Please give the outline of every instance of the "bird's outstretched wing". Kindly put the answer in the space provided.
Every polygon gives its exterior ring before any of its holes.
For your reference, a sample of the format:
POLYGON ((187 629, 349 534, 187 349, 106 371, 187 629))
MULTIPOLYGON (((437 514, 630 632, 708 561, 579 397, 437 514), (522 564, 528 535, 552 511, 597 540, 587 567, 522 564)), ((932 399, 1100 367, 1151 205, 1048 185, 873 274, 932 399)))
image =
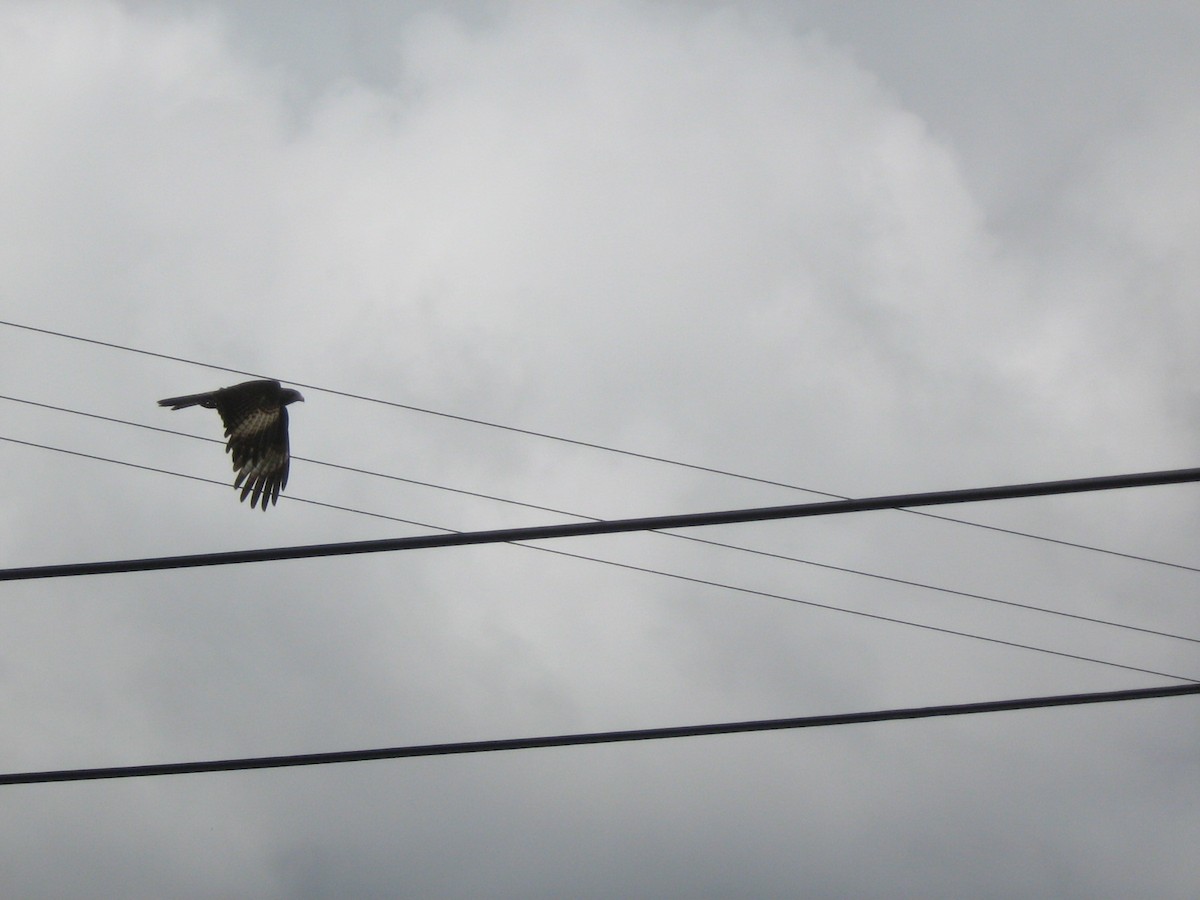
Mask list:
POLYGON ((280 492, 287 484, 290 460, 287 403, 303 399, 296 391, 283 389, 277 381, 261 380, 247 382, 208 393, 165 399, 158 403, 177 409, 196 405, 217 410, 225 426, 227 452, 231 454, 233 468, 238 473, 233 487, 241 489, 240 499, 244 501, 249 495, 252 507, 258 506, 265 511, 268 505, 276 503, 280 492))
POLYGON ((261 383, 252 382, 226 390, 230 392, 217 400, 217 408, 225 425, 227 452, 231 453, 233 468, 238 472, 234 485, 235 489, 241 487, 240 500, 251 497, 251 508, 258 504, 265 511, 268 503, 276 503, 280 492, 287 482, 290 460, 287 410, 279 399, 279 383, 268 382, 275 390, 251 388, 261 383))

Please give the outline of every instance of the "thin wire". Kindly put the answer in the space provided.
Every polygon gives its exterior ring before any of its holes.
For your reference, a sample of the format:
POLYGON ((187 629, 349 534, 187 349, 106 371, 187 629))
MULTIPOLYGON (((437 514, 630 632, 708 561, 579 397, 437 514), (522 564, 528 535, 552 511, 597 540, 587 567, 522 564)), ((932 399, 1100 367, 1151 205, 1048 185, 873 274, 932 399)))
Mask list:
MULTIPOLYGON (((951 635, 1044 654, 1188 682, 1200 681, 1194 678, 1026 644, 881 615, 705 579, 531 544, 507 541, 510 545, 522 548, 678 580, 684 582, 793 603, 809 607, 951 635)), ((210 479, 108 458, 0 436, 0 440, 40 449, 51 450, 65 454, 227 487, 225 483, 210 479)), ((428 528, 459 536, 467 533, 383 514, 328 504, 292 495, 284 499, 428 528)), ((21 573, 38 572, 38 569, 0 569, 0 580, 19 580, 21 573)), ((85 564, 64 567, 39 567, 43 571, 49 569, 94 569, 105 564, 85 564)), ((185 561, 195 557, 174 557, 158 561, 185 561)), ((97 574, 97 572, 75 571, 70 574, 97 574)), ((174 566, 164 565, 153 568, 170 568, 174 566)), ((1163 637, 1175 637, 1164 632, 1163 637)))
MULTIPOLYGON (((475 418, 296 381, 287 381, 298 387, 342 397, 528 436, 611 453, 710 474, 842 500, 851 498, 843 495, 674 459, 475 418)), ((1195 571, 1194 567, 1014 529, 991 525, 921 510, 899 508, 900 512, 991 531, 1119 557, 1131 560, 1195 571)), ((0 326, 4 326, 184 364, 255 378, 271 377, 262 374, 177 356, 4 320, 0 320, 0 326)))
MULTIPOLYGON (((673 532, 655 530, 652 534, 691 542, 893 583, 1065 618, 1157 636, 1198 643, 1200 639, 1169 632, 1043 607, 837 565, 810 560, 775 552, 673 532)), ((310 458, 293 456, 293 460, 379 478, 383 478, 540 511, 596 522, 603 520, 593 516, 467 490, 310 458)), ((223 445, 222 440, 30 400, 0 394, 0 399, 117 424, 223 445)), ((317 505, 330 506, 299 498, 295 499, 317 505)), ((348 510, 366 515, 376 515, 360 510, 348 510)), ((20 442, 53 450, 57 448, 20 442)))
MULTIPOLYGON (((213 479, 107 457, 4 436, 0 436, 0 441, 92 460, 144 471, 152 472, 219 486, 228 489, 230 483, 213 479)), ((290 495, 284 498, 296 502, 334 510, 348 512, 431 529, 448 530, 435 525, 335 504, 290 495)))
POLYGON ((765 598, 781 600, 815 608, 845 613, 878 621, 911 626, 938 633, 969 638, 1012 648, 1029 650, 1059 657, 1100 664, 1116 668, 1191 682, 1200 682, 1200 679, 1132 666, 1092 657, 1070 653, 942 627, 909 621, 874 613, 849 609, 775 593, 643 567, 632 564, 584 556, 564 551, 524 544, 514 544, 518 546, 526 547, 577 559, 589 560, 629 570, 668 577, 689 583, 744 593, 765 598))
POLYGON ((749 733, 993 713, 1010 711, 1165 698, 1200 694, 1200 684, 1040 697, 838 714, 603 732, 406 746, 388 748, 128 766, 56 770, 0 774, 0 785, 30 784, 239 771, 520 750, 749 733))
MULTIPOLYGON (((728 733, 937 716, 1142 698, 1200 692, 1200 683, 1195 679, 1105 661, 793 598, 592 557, 509 541, 517 546, 791 602, 1075 659, 1194 683, 1182 687, 1014 701, 800 719, 567 736, 340 753, 136 767, 0 775, 0 784, 27 783, 257 768, 510 749, 663 738, 703 734, 728 733)), ((843 495, 687 462, 299 382, 290 382, 298 387, 425 414, 703 472, 843 500, 851 499, 843 495)), ((1090 618, 844 568, 656 530, 657 533, 911 585, 1112 626, 1192 641, 1196 639, 1090 618)), ((902 512, 1154 564, 1196 571, 1195 567, 913 509, 892 507, 902 512)), ((250 377, 266 377, 256 373, 2 320, 2 325, 250 377)), ((0 438, 15 443, 224 486, 224 482, 8 438, 0 438)), ((294 501, 446 531, 451 530, 363 510, 291 496, 294 501)), ((313 460, 304 461, 419 484, 426 483, 313 460)), ((488 496, 437 485, 428 486, 483 497, 488 496)), ((138 426, 195 438, 200 437, 145 425, 138 426)), ((535 505, 491 497, 487 498, 527 506, 535 505)), ((80 412, 103 420, 108 417, 80 412)))
MULTIPOLYGON (((501 497, 484 493, 377 471, 292 454, 290 458, 296 461, 347 472, 381 478, 427 488, 511 505, 539 511, 586 519, 590 517, 546 506, 501 497)), ((226 445, 224 440, 148 424, 6 395, 0 395, 0 400, 12 402, 165 434, 221 445, 226 445)))

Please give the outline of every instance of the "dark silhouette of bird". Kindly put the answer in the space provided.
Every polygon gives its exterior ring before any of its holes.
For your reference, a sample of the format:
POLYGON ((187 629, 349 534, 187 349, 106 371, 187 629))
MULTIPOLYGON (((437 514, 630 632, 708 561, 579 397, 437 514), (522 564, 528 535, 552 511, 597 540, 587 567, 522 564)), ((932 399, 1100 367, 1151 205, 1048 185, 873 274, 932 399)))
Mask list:
POLYGON ((287 482, 290 461, 287 405, 304 399, 298 391, 284 388, 275 380, 254 380, 210 392, 158 400, 159 405, 175 410, 195 406, 218 410, 225 427, 225 434, 228 439, 226 451, 232 455, 233 469, 238 473, 233 488, 241 488, 241 502, 250 496, 252 509, 257 503, 265 513, 269 503, 277 503, 278 495, 287 482))

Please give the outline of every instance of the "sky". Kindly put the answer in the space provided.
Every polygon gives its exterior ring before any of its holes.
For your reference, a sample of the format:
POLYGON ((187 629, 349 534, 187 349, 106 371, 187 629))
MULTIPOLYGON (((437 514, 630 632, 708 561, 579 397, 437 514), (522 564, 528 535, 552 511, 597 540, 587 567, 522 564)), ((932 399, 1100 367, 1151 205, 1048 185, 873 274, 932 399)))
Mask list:
MULTIPOLYGON (((834 494, 863 497, 1193 467, 1200 438, 1200 212, 1194 149, 1200 145, 1200 9, 1189 3, 380 2, 0 1, 0 462, 0 568, 360 540, 429 533, 799 503, 834 494), (304 390, 291 415, 292 478, 266 515, 238 501, 214 412, 161 410, 156 400, 242 381, 263 374, 304 390)), ((966 505, 938 513, 987 527, 894 511, 695 529, 687 534, 743 549, 643 534, 5 583, 0 594, 0 770, 12 772, 195 761, 816 715, 1184 684, 1197 679, 1197 489, 1185 485, 966 505)), ((0 867, 13 897, 1192 897, 1200 877, 1200 730, 1190 697, 767 733, 255 771, 0 788, 0 867)))

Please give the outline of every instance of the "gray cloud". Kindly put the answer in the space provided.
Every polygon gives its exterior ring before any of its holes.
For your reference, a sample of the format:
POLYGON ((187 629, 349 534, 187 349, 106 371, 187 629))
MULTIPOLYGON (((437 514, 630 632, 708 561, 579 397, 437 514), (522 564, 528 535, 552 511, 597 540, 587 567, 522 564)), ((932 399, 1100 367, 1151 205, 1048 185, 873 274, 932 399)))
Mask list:
MULTIPOLYGON (((1188 466, 1194 444, 1196 235, 1194 56, 1195 13, 1169 3, 1079 18, 1079 6, 652 5, 238 4, 0 4, 0 262, 6 279, 1 319, 830 491, 861 495, 1188 466)), ((12 788, 3 833, 5 879, 14 895, 251 896, 1187 896, 1195 882, 1194 730, 1181 700, 752 736, 240 774, 12 788)), ((7 771, 287 753, 793 715, 1143 686, 1155 677, 518 548, 484 548, 5 585, 0 673, 7 771)), ((793 501, 801 494, 308 390, 292 421, 296 454, 606 518, 793 501)), ((264 517, 216 487, 5 443, 0 555, 4 566, 382 537, 422 528, 284 501, 264 517)), ((721 529, 703 535, 770 551, 1191 636, 1192 573, 895 513, 721 529)), ((561 543, 554 548, 1194 678, 1184 643, 649 535, 561 543)), ((229 374, 0 326, 2 394, 218 437, 215 414, 157 410, 156 398, 233 382, 229 374)), ((1164 489, 964 508, 962 517, 1158 558, 1192 561, 1190 490, 1164 489)), ((550 521, 556 516, 296 461, 287 494, 457 529, 550 521)), ((221 447, 4 402, 6 435, 232 482, 221 447)))

